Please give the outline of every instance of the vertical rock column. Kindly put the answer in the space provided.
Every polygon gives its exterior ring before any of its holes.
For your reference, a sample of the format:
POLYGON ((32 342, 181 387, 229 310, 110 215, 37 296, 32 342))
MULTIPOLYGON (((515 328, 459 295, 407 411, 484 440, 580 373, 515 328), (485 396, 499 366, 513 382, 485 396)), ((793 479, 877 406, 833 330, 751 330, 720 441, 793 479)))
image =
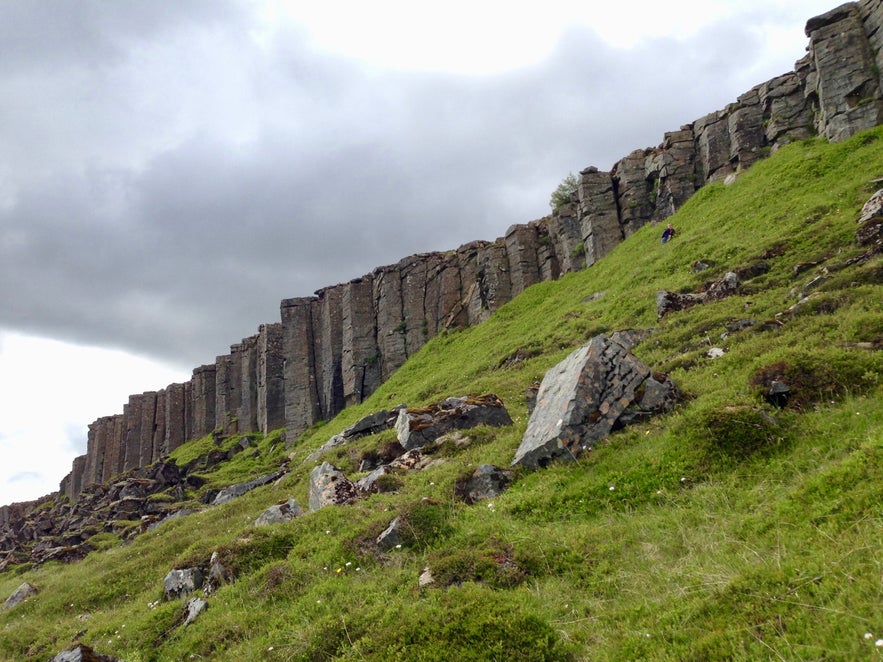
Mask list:
POLYGON ((125 421, 123 451, 123 471, 131 470, 140 466, 140 447, 141 435, 140 431, 142 418, 141 413, 142 396, 137 394, 129 396, 128 403, 124 405, 123 414, 125 421))
POLYGON ((581 171, 578 190, 580 222, 585 252, 586 266, 591 266, 596 261, 608 253, 624 239, 619 221, 612 177, 610 173, 602 172, 593 166, 581 171))
POLYGON ((347 406, 360 403, 372 393, 381 384, 380 353, 376 339, 377 332, 373 301, 373 277, 368 276, 348 282, 345 287, 342 302, 342 372, 344 396, 347 406))
POLYGON ((161 389, 156 394, 152 444, 152 449, 151 462, 156 462, 166 455, 165 447, 166 429, 166 413, 165 413, 167 401, 165 389, 161 389))
MULTIPOLYGON (((880 73, 857 3, 847 3, 808 21, 804 32, 810 39, 810 56, 815 66, 819 107, 819 131, 832 141, 843 140, 859 132, 883 123, 883 101, 881 97, 880 73)), ((868 24, 873 27, 881 19, 873 12, 868 12, 868 24)), ((865 3, 864 10, 871 10, 871 3, 865 3)))
POLYGON ((258 337, 258 373, 257 422, 258 430, 265 434, 285 426, 284 360, 282 351, 283 341, 282 323, 260 325, 258 337))
POLYGON ((164 408, 165 424, 164 429, 165 433, 162 454, 169 454, 189 439, 187 428, 187 421, 188 417, 186 403, 185 384, 174 383, 167 386, 164 392, 165 404, 164 408))
POLYGON ((327 420, 331 419, 345 407, 342 372, 342 347, 343 339, 342 316, 342 302, 345 286, 339 285, 317 291, 316 313, 318 344, 318 362, 319 384, 318 392, 322 417, 327 420))
POLYGON ((146 392, 141 395, 141 421, 139 427, 139 461, 137 466, 142 467, 147 466, 153 462, 153 442, 155 429, 156 402, 157 396, 156 392, 146 392))
POLYGON ((216 415, 216 395, 215 391, 216 375, 216 364, 207 364, 194 369, 190 383, 190 402, 191 422, 190 439, 198 439, 210 433, 215 429, 216 415))
POLYGON ((240 396, 240 402, 238 412, 238 428, 240 432, 248 433, 257 431, 258 363, 257 351, 258 335, 243 338, 240 344, 240 386, 239 390, 240 396))
POLYGON ((509 227, 506 232, 505 239, 506 250, 509 258, 509 267, 511 287, 511 296, 516 296, 522 292, 528 287, 540 281, 540 271, 537 252, 538 244, 538 238, 535 226, 518 224, 509 227))
POLYGON ((290 446, 306 429, 322 418, 317 387, 315 344, 312 314, 312 303, 317 300, 312 297, 285 299, 281 304, 281 315, 283 331, 283 340, 285 395, 285 417, 286 441, 290 446))
POLYGON ((551 243, 557 256, 561 273, 568 273, 580 270, 585 266, 584 249, 578 213, 578 201, 575 199, 570 202, 560 206, 555 213, 548 218, 548 231, 551 243))
POLYGON ((386 381, 405 361, 407 357, 406 343, 405 339, 407 327, 402 308, 402 286, 400 270, 398 264, 376 268, 373 273, 373 299, 374 303, 377 340, 380 357, 381 381, 386 381))

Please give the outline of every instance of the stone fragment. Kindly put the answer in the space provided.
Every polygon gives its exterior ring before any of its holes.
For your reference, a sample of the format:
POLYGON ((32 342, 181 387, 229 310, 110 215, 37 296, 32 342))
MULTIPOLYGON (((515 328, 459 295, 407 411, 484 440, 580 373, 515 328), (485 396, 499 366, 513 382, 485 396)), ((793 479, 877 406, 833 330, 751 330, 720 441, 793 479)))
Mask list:
POLYGON ((208 606, 208 602, 201 598, 194 596, 188 600, 184 608, 184 612, 185 616, 183 624, 185 626, 190 625, 208 606))
POLYGON ((513 472, 501 469, 493 465, 487 464, 482 464, 465 480, 458 484, 455 489, 456 493, 468 504, 497 497, 504 492, 512 481, 514 476, 513 472))
POLYGON ((593 338, 588 344, 574 351, 563 361, 546 373, 540 387, 535 408, 513 462, 533 468, 543 467, 555 459, 573 460, 584 450, 611 432, 615 427, 644 417, 645 413, 656 413, 670 405, 676 391, 667 378, 643 388, 651 375, 650 370, 624 347, 602 334, 593 338), (637 406, 620 422, 623 415, 632 404, 637 406))
POLYGON ((29 598, 37 593, 37 589, 29 583, 25 582, 18 587, 4 602, 2 607, 4 611, 14 608, 29 598))
POLYGON ((108 655, 96 653, 92 648, 84 644, 79 644, 69 650, 63 651, 51 658, 50 662, 119 662, 119 658, 108 655))
POLYGON ((383 551, 388 551, 402 545, 404 540, 401 531, 401 519, 397 516, 384 531, 379 535, 375 541, 379 549, 383 551))
POLYGON ((326 461, 312 470, 310 478, 309 499, 310 511, 315 511, 325 506, 346 504, 354 501, 358 495, 355 485, 338 469, 326 461))
POLYGON ((169 572, 164 580, 164 596, 167 601, 189 594, 203 586, 204 578, 202 570, 196 567, 183 569, 174 569, 169 572))
POLYGON ((427 565, 423 570, 421 574, 418 579, 418 584, 421 588, 432 584, 435 582, 430 569, 427 565))
POLYGON ((513 424, 511 418, 499 398, 494 393, 475 397, 465 396, 457 398, 449 398, 439 403, 423 408, 409 408, 401 410, 395 425, 399 442, 405 450, 418 449, 436 440, 439 436, 456 429, 466 429, 481 425, 500 426, 513 424))
POLYGON ((303 511, 294 499, 290 498, 287 501, 272 505, 257 518, 254 523, 255 526, 265 526, 280 523, 288 522, 302 515, 303 511))

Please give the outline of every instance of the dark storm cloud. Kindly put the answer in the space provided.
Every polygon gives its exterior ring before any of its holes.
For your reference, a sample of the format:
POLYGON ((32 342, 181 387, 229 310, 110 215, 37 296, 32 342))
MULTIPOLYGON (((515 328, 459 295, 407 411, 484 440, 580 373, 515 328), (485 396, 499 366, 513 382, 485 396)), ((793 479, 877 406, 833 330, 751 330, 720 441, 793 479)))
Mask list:
POLYGON ((298 32, 259 47, 247 39, 239 11, 212 3, 197 4, 111 3, 11 3, 0 8, 0 41, 11 39, 0 82, 11 82, 0 101, 13 95, 0 137, 0 223, 0 326, 77 341, 118 347, 192 366, 207 362, 265 322, 278 321, 278 301, 353 278, 413 253, 449 249, 474 239, 495 239, 511 224, 545 215, 549 193, 566 174, 592 164, 606 169, 633 149, 659 144, 664 133, 726 104, 758 81, 740 78, 750 68, 751 36, 736 27, 718 26, 688 43, 657 39, 630 51, 609 48, 588 30, 570 30, 547 61, 491 78, 375 71, 311 52, 298 32), (190 51, 187 29, 202 35, 190 51), (65 61, 65 83, 52 68, 65 61), (215 52, 218 43, 235 51, 215 52))

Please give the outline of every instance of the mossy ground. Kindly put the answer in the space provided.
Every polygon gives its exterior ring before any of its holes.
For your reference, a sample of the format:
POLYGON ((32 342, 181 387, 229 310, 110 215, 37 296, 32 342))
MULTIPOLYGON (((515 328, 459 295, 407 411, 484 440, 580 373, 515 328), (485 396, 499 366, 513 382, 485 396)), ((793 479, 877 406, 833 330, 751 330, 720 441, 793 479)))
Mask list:
MULTIPOLYGON (((109 536, 85 561, 0 575, 0 597, 29 580, 40 594, 0 616, 0 659, 45 659, 79 641, 126 660, 348 660, 638 660, 879 659, 883 628, 883 417, 880 351, 866 348, 883 339, 883 285, 881 257, 847 267, 846 261, 862 251, 854 242, 858 211, 883 173, 883 128, 833 146, 817 139, 786 147, 730 184, 702 188, 673 219, 679 235, 660 247, 657 227, 645 227, 590 269, 532 287, 480 326, 435 337, 367 402, 308 432, 289 451, 270 437, 205 476, 214 487, 263 474, 293 450, 292 471, 281 485, 262 487, 236 500, 166 524, 121 546, 109 536), (527 423, 524 390, 574 348, 599 332, 627 328, 656 329, 634 352, 650 366, 669 373, 688 397, 673 413, 616 434, 578 461, 534 472, 519 469, 510 490, 493 501, 467 505, 454 497, 454 486, 470 468, 486 462, 508 467, 527 423), (378 494, 350 506, 326 508, 286 524, 256 530, 251 523, 270 504, 293 497, 306 506, 310 466, 302 460, 335 433, 367 413, 404 402, 421 406, 453 395, 498 393, 512 413, 514 426, 471 431, 472 446, 438 454, 445 461, 423 472, 402 474, 398 491, 378 494), (168 569, 206 562, 213 551, 222 552, 237 576, 209 598, 209 609, 191 626, 182 627, 183 601, 162 602, 162 581, 168 569), (768 262, 769 271, 744 283, 740 295, 656 319, 658 290, 691 291, 726 272, 761 260, 768 262), (380 553, 370 541, 400 513, 411 526, 403 548, 380 553), (794 399, 782 410, 764 402, 761 383, 772 374, 784 374, 795 386, 794 399), (420 589, 416 579, 429 565, 437 583, 420 589), (733 332, 726 326, 746 318, 759 323, 733 332), (782 316, 804 293, 811 303, 782 316), (698 259, 714 265, 700 274, 690 267, 698 259), (725 350, 721 358, 707 357, 712 346, 725 350)), ((386 433, 334 452, 332 460, 354 473, 358 457, 390 443, 386 433)), ((199 455, 195 446, 180 452, 181 458, 199 455)))

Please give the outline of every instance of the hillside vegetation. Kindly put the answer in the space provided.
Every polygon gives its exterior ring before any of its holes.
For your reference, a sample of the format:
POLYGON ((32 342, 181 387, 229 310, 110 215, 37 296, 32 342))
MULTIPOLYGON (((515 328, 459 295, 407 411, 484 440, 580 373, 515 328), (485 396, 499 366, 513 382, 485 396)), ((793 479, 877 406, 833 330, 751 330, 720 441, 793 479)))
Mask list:
MULTIPOLYGON (((40 593, 0 616, 0 659, 47 659, 78 641, 125 660, 865 660, 883 657, 883 499, 883 259, 846 264, 863 251, 854 241, 859 211, 883 178, 883 127, 834 145, 818 139, 788 146, 727 185, 704 186, 672 219, 679 234, 663 247, 659 227, 646 226, 589 269, 531 287, 481 325, 434 338, 367 401, 307 433, 287 450, 274 434, 204 477, 215 488, 275 470, 290 452, 290 474, 277 485, 259 488, 227 504, 203 510, 160 526, 124 545, 107 533, 103 547, 75 565, 47 564, 0 575, 0 597, 27 581, 40 593), (524 391, 570 352, 600 332, 653 328, 653 334, 633 351, 646 364, 671 376, 687 397, 671 414, 613 434, 579 461, 533 471, 519 468, 511 487, 499 498, 468 505, 455 496, 455 484, 481 463, 508 467, 528 422, 524 391), (293 497, 306 509, 310 469, 304 458, 349 424, 378 409, 491 391, 510 409, 514 426, 468 430, 468 448, 440 448, 434 467, 396 476, 395 490, 309 513, 289 523, 255 528, 252 522, 271 504, 293 497), (184 599, 163 602, 163 580, 169 569, 204 564, 218 550, 234 576, 207 599, 210 607, 188 626, 182 625, 184 599), (731 270, 762 261, 770 270, 744 282, 738 295, 657 318, 657 291, 692 291, 731 270), (397 514, 409 524, 403 547, 381 554, 372 542, 397 514), (760 384, 771 375, 784 375, 793 395, 784 409, 766 404, 760 384), (418 576, 428 566, 436 583, 418 588, 418 576), (740 330, 726 326, 748 318, 759 323, 740 330), (701 273, 691 266, 699 259, 712 266, 701 273), (718 359, 707 357, 712 346, 725 351, 718 359), (808 301, 784 315, 805 293, 808 301)), ((331 451, 325 458, 355 478, 362 454, 383 451, 396 437, 390 430, 331 451)), ((210 437, 175 452, 182 463, 198 444, 212 445, 210 437)))

